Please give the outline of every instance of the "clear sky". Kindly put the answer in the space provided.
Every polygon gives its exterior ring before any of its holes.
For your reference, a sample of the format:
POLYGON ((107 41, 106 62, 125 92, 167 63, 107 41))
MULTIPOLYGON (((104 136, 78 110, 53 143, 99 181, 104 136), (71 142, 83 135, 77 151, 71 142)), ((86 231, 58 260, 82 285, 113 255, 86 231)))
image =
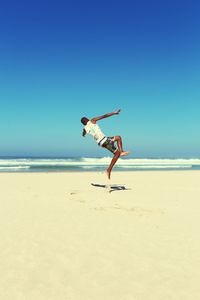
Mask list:
POLYGON ((81 138, 82 125, 79 120, 83 116, 90 118, 121 108, 122 114, 100 121, 101 126, 106 135, 120 134, 123 138, 125 148, 132 151, 132 157, 200 157, 200 4, 196 1, 161 0, 113 1, 108 0, 46 1, 1 1, 0 15, 0 155, 61 156, 105 156, 110 154, 97 146, 91 137, 81 138))

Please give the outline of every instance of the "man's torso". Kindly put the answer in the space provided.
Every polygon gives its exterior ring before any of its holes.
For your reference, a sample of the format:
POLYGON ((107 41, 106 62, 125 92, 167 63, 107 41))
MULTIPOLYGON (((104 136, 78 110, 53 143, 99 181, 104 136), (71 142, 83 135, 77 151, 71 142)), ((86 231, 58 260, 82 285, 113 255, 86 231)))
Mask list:
POLYGON ((105 136, 103 132, 102 132, 100 128, 96 123, 92 123, 91 121, 87 121, 89 122, 85 125, 84 129, 85 128, 86 133, 92 135, 97 143, 99 143, 105 136))

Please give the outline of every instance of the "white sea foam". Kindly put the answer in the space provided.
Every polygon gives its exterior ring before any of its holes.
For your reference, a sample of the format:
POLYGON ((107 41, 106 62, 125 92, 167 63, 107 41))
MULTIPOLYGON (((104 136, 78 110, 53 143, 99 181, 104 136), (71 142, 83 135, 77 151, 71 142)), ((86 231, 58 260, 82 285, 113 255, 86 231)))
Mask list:
MULTIPOLYGON (((129 158, 131 159, 125 158, 119 158, 117 162, 118 165, 153 165, 151 166, 158 165, 191 165, 200 165, 200 159, 144 159, 139 159, 129 158)), ((109 163, 110 163, 111 157, 105 157, 101 158, 82 158, 79 164, 86 164, 103 165, 109 163)))
POLYGON ((126 169, 130 168, 131 169, 168 169, 172 168, 170 169, 188 168, 192 168, 192 165, 134 165, 136 166, 132 165, 126 165, 122 166, 119 166, 126 169))
MULTIPOLYGON (((41 168, 55 168, 59 169, 59 167, 74 167, 78 167, 86 169, 87 168, 106 166, 110 163, 112 157, 93 158, 91 157, 84 157, 82 158, 30 158, 8 159, 0 159, 0 170, 11 169, 11 168, 16 169, 41 168)), ((151 168, 154 169, 163 168, 161 169, 168 168, 191 168, 194 166, 200 166, 200 159, 195 158, 185 159, 181 158, 175 159, 164 159, 130 158, 119 158, 116 165, 118 168, 147 169, 151 168)))
POLYGON ((0 170, 13 170, 26 169, 30 169, 30 166, 0 166, 0 170))

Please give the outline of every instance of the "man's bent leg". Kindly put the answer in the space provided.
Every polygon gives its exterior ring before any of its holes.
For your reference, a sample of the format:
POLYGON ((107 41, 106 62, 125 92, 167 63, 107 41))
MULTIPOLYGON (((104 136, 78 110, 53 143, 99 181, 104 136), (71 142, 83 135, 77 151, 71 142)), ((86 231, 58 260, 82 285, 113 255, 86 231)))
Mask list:
POLYGON ((113 140, 115 142, 116 140, 118 148, 120 152, 123 152, 123 148, 121 136, 115 136, 113 140))
POLYGON ((106 170, 108 178, 110 179, 111 173, 113 167, 117 161, 120 155, 120 153, 121 152, 117 151, 114 153, 114 157, 113 157, 109 166, 107 170, 106 170))
POLYGON ((123 146, 121 136, 115 136, 113 140, 114 142, 117 141, 118 148, 120 152, 120 156, 125 156, 129 154, 129 152, 123 150, 123 146))

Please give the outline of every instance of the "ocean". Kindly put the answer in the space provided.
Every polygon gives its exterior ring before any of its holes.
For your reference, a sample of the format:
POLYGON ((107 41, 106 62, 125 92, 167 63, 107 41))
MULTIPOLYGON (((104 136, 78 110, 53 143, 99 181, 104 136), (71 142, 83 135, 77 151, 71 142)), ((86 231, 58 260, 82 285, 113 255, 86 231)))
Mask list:
MULTIPOLYGON (((27 158, 23 157, 0 157, 0 172, 48 172, 81 171, 103 171, 109 164, 111 160, 111 157, 95 158, 84 157, 80 158, 74 157, 59 158, 31 157, 27 158)), ((152 170, 200 170, 200 158, 161 158, 157 159, 153 158, 119 158, 113 170, 116 171, 132 171, 145 170, 143 171, 152 170)))

